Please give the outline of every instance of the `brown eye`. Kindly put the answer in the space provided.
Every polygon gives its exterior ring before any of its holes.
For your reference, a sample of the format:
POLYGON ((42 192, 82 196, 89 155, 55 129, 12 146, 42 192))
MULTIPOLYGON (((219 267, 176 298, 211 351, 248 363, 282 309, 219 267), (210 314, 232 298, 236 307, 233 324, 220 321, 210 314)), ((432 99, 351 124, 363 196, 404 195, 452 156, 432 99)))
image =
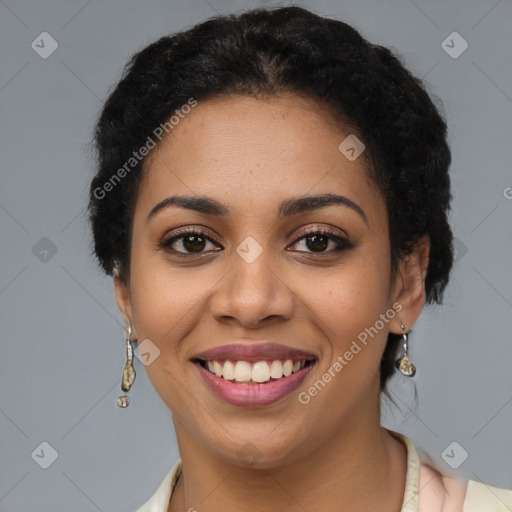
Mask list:
POLYGON ((355 247, 354 244, 347 239, 329 231, 318 231, 311 232, 297 239, 292 245, 303 244, 307 250, 299 250, 299 252, 323 254, 323 253, 330 254, 355 247), (327 250, 329 246, 334 249, 327 250))
POLYGON ((160 247, 171 253, 185 256, 204 253, 208 243, 215 247, 214 242, 209 237, 198 231, 185 231, 178 235, 167 238, 160 243, 160 247))
POLYGON ((193 252, 200 252, 203 250, 206 243, 206 239, 204 237, 193 234, 182 237, 183 239, 182 244, 184 248, 188 251, 193 252))
POLYGON ((329 237, 323 235, 315 234, 306 237, 306 246, 312 250, 315 251, 323 252, 328 246, 329 241, 329 237))

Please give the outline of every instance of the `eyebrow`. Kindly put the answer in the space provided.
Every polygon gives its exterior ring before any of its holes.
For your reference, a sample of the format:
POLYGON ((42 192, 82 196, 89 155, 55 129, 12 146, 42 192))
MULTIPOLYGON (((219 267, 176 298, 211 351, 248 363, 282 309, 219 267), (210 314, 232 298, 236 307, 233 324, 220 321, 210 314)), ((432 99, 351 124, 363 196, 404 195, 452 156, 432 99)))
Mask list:
MULTIPOLYGON (((279 205, 278 212, 278 218, 284 218, 293 215, 312 211, 332 205, 339 205, 350 209, 359 214, 368 226, 368 221, 365 213, 360 206, 343 196, 334 194, 320 194, 322 195, 311 196, 293 197, 284 201, 279 205)), ((219 216, 220 217, 229 217, 229 208, 225 205, 212 198, 201 196, 183 196, 175 195, 166 198, 154 206, 149 213, 147 218, 147 222, 159 212, 172 206, 176 206, 196 211, 203 214, 219 216)))

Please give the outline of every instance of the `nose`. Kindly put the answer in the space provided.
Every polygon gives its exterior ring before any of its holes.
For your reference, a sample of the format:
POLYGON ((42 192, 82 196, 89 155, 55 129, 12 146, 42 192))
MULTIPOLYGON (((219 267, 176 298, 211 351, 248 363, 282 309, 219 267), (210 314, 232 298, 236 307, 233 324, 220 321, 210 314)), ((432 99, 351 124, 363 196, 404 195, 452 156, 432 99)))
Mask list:
POLYGON ((264 250, 254 259, 250 258, 244 259, 244 252, 234 254, 232 267, 219 283, 219 287, 211 297, 210 308, 213 317, 219 322, 232 324, 247 328, 254 329, 273 321, 280 322, 288 320, 292 317, 295 305, 294 294, 292 290, 293 283, 286 282, 286 277, 273 261, 269 250, 264 250))

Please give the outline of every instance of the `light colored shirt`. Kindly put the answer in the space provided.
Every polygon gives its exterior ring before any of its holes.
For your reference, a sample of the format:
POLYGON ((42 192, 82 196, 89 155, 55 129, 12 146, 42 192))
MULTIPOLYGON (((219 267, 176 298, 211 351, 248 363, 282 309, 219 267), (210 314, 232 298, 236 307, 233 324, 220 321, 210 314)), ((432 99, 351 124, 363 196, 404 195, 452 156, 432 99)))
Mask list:
MULTIPOLYGON (((512 512, 512 490, 502 489, 471 480, 464 481, 454 477, 440 475, 420 459, 412 442, 404 435, 390 431, 395 437, 403 442, 407 450, 407 468, 405 488, 401 512, 512 512)), ((171 496, 175 485, 181 473, 182 462, 180 458, 167 474, 151 498, 135 512, 167 512, 171 496)))

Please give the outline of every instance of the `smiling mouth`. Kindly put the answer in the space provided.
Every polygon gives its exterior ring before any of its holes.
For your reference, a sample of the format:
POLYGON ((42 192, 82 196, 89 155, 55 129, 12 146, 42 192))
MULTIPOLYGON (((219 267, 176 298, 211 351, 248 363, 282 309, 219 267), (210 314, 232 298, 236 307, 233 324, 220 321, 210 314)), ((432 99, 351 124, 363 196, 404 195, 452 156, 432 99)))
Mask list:
POLYGON ((316 358, 309 359, 288 359, 284 360, 280 359, 270 360, 252 361, 210 360, 196 359, 192 361, 197 364, 214 375, 232 383, 250 385, 264 384, 275 381, 281 380, 309 366, 315 364, 316 358))

